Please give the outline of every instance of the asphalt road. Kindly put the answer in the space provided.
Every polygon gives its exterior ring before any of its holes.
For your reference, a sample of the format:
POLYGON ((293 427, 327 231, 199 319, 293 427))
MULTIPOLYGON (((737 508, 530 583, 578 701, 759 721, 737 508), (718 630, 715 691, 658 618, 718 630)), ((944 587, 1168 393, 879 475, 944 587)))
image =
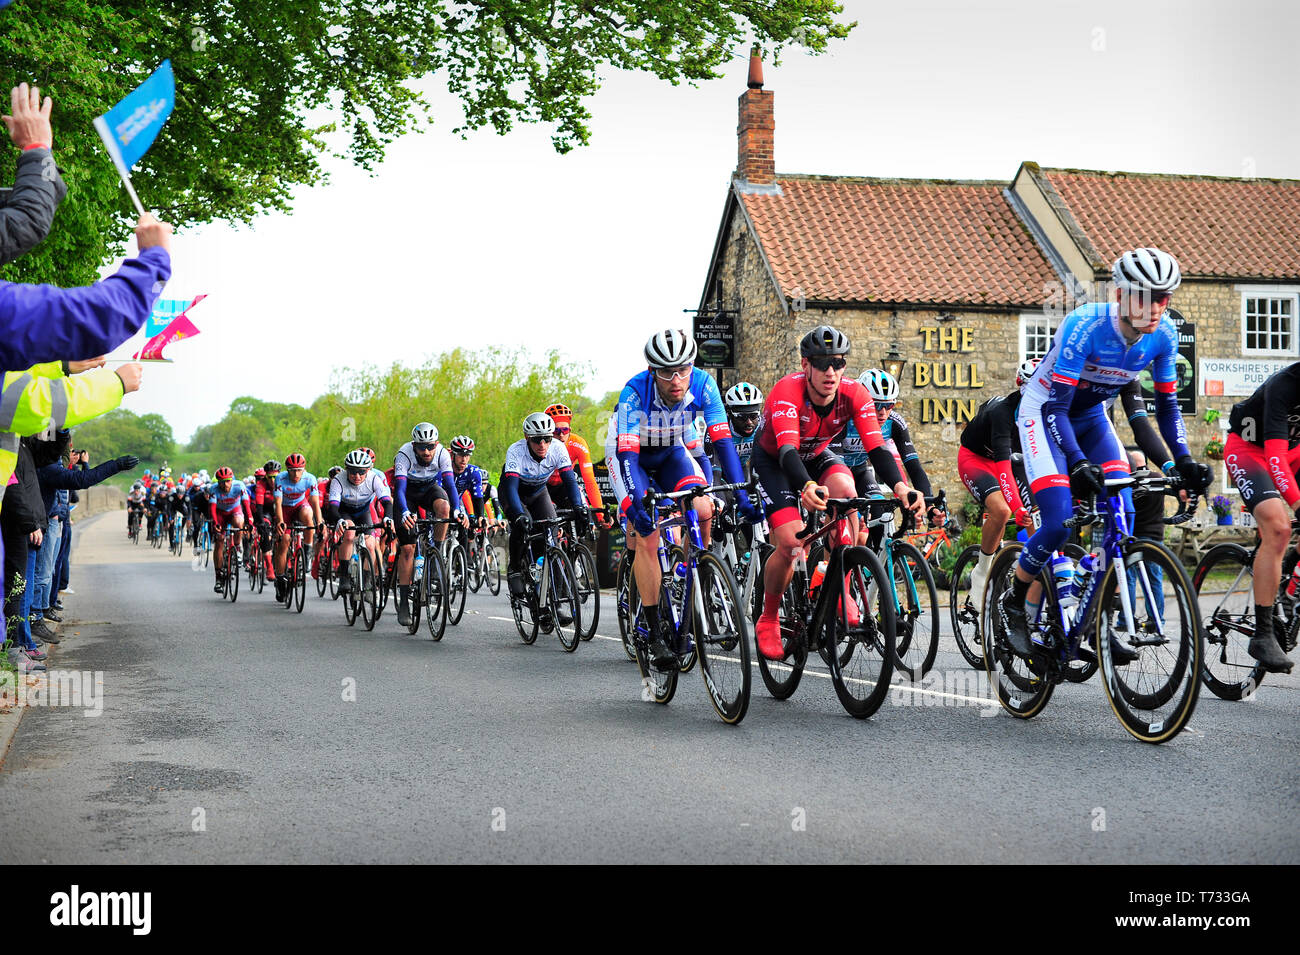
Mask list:
MULTIPOLYGON (((8 826, 0 850, 6 863, 214 862, 979 862, 1234 863, 1299 861, 1300 676, 1267 680, 1252 702, 1231 704, 1204 693, 1188 732, 1163 747, 1138 743, 1120 728, 1097 683, 1060 687, 1042 716, 1024 723, 951 694, 898 692, 867 722, 846 716, 826 679, 807 678, 787 703, 770 699, 756 675, 750 712, 738 728, 719 722, 697 673, 686 674, 670 706, 643 702, 636 667, 625 659, 608 602, 598 638, 567 655, 551 635, 525 647, 513 629, 505 596, 470 595, 466 618, 439 643, 398 630, 391 607, 373 633, 346 626, 340 605, 310 593, 303 615, 284 612, 268 592, 227 604, 211 591, 211 571, 193 572, 189 559, 128 544, 122 514, 108 514, 80 525, 66 640, 50 660, 53 669, 102 673, 102 714, 73 707, 30 707, 0 771, 0 814, 34 824, 8 826)), ((944 638, 936 668, 966 672, 951 640, 944 638)))

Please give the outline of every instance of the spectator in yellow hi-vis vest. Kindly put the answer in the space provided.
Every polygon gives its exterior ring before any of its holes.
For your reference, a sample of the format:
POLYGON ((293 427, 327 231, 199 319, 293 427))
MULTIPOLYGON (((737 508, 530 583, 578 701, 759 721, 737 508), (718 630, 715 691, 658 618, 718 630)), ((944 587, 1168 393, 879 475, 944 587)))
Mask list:
POLYGON ((0 392, 0 490, 7 486, 15 467, 18 442, 21 437, 40 433, 48 428, 62 430, 99 416, 118 407, 124 395, 139 388, 143 367, 137 363, 125 364, 115 371, 105 368, 106 360, 100 357, 87 360, 52 362, 35 365, 23 371, 4 372, 0 392))

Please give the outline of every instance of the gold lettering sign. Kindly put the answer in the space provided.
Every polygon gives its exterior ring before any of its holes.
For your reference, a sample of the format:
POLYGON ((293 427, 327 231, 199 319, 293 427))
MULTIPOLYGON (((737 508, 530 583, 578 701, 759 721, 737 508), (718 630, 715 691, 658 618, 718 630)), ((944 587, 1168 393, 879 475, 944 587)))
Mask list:
MULTIPOLYGON (((914 387, 920 388, 932 385, 937 388, 978 389, 985 387, 976 362, 917 361, 914 365, 914 387)), ((925 352, 942 351, 962 353, 969 353, 975 350, 972 328, 961 328, 951 325, 921 328, 920 333, 923 337, 925 352)), ((935 421, 950 419, 952 414, 939 412, 937 404, 928 409, 936 414, 935 421)), ((928 410, 923 405, 923 416, 928 410)))

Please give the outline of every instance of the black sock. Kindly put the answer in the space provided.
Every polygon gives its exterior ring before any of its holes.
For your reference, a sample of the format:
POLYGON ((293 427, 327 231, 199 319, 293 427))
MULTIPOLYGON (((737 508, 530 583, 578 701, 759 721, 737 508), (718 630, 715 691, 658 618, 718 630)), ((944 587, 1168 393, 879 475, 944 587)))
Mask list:
POLYGON ((1255 605, 1255 635, 1257 638, 1262 637, 1271 637, 1273 633, 1273 606, 1255 605))
POLYGON ((1017 576, 1013 578, 1012 589, 1012 599, 1018 604, 1023 606, 1026 600, 1028 590, 1031 582, 1023 581, 1017 576))
POLYGON ((659 631, 659 609, 657 605, 643 606, 642 611, 645 617, 650 634, 652 639, 657 638, 659 631))

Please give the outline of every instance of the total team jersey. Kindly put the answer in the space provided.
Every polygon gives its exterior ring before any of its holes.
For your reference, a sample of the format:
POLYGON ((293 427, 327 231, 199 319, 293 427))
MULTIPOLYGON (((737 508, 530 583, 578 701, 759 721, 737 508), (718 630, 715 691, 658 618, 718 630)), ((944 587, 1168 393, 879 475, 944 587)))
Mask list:
POLYGON ((610 428, 605 450, 607 459, 615 459, 620 451, 644 453, 675 444, 687 445, 698 438, 694 426, 696 415, 703 416, 708 439, 714 442, 731 437, 726 411, 715 381, 704 370, 696 368, 692 372, 690 383, 681 401, 671 407, 663 402, 656 386, 653 372, 647 369, 630 379, 623 389, 610 428))
POLYGON ((1070 420, 1081 417, 1092 409, 1108 402, 1150 365, 1163 434, 1178 458, 1188 453, 1184 427, 1175 396, 1177 385, 1177 330, 1169 316, 1163 316, 1157 328, 1129 345, 1120 329, 1117 303, 1087 303, 1068 314, 1054 335, 1049 350, 1021 390, 1022 398, 1017 420, 1046 419, 1049 423, 1049 432, 1070 465, 1085 457, 1075 438, 1070 420))
POLYGON ((305 470, 299 481, 295 482, 289 480, 287 472, 282 472, 277 479, 273 498, 281 503, 282 513, 287 514, 298 510, 312 499, 318 500, 317 478, 305 470))

